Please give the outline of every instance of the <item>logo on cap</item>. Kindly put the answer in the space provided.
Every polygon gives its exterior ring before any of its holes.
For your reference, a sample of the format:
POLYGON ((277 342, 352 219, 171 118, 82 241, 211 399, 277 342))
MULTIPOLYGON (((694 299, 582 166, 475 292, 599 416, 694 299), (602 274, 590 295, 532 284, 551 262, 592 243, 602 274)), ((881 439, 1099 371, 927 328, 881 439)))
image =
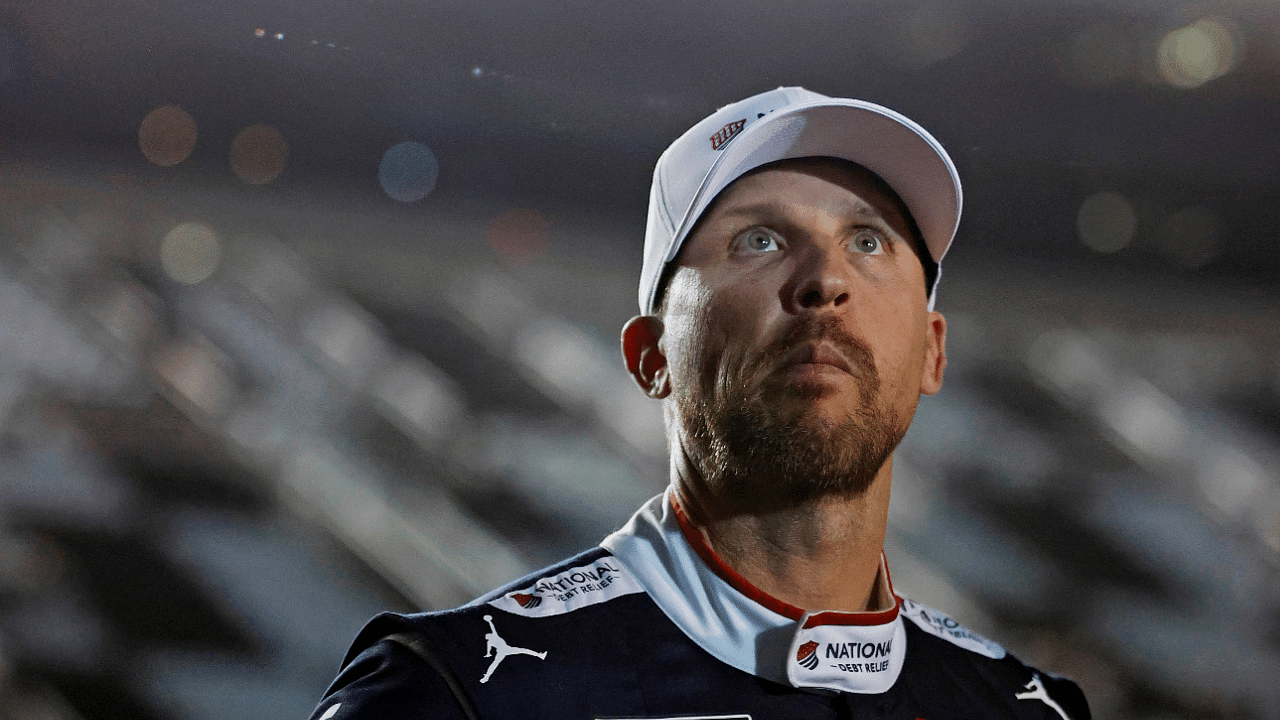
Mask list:
POLYGON ((797 661, 803 666, 811 670, 815 669, 818 665, 819 661, 816 651, 818 647, 818 643, 814 641, 809 641, 799 646, 797 653, 797 661))
POLYGON ((746 120, 742 119, 725 125, 710 138, 713 150, 719 150, 731 139, 739 133, 744 127, 746 120))

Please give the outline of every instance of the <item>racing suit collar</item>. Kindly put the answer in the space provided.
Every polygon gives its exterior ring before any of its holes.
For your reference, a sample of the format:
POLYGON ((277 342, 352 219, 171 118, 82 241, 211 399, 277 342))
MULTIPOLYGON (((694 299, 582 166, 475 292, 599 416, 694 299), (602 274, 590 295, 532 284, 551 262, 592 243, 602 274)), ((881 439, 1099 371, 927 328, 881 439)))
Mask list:
POLYGON ((873 592, 878 610, 853 612, 831 611, 808 613, 803 609, 774 597, 755 586, 721 559, 706 541, 702 533, 693 523, 683 509, 677 493, 673 492, 667 494, 671 509, 684 538, 707 566, 735 589, 749 598, 779 614, 794 620, 806 619, 805 627, 814 627, 824 624, 849 625, 882 625, 892 621, 899 612, 898 600, 893 593, 886 560, 883 551, 873 587, 873 592))
POLYGON ((887 567, 882 555, 880 588, 889 610, 871 612, 806 611, 765 594, 722 562, 685 520, 683 525, 671 489, 644 505, 623 528, 602 542, 674 624, 702 648, 725 663, 756 676, 793 687, 862 693, 879 693, 890 689, 901 671, 906 651, 906 639, 899 610, 900 600, 892 594, 887 567))

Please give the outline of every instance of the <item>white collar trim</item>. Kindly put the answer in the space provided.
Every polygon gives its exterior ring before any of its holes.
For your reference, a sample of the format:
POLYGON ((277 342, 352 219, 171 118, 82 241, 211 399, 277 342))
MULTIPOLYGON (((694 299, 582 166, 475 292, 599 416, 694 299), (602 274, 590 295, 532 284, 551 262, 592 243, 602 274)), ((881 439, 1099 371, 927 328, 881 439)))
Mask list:
MULTIPOLYGON (((725 581, 702 560, 682 532, 669 497, 671 489, 647 502, 623 528, 600 543, 616 557, 660 608, 689 638, 721 661, 750 674, 785 685, 867 694, 884 692, 892 686, 901 671, 906 651, 906 637, 897 603, 891 611, 869 613, 807 612, 795 619, 762 605, 725 581)), ((881 573, 887 587, 888 572, 882 561, 881 573)))

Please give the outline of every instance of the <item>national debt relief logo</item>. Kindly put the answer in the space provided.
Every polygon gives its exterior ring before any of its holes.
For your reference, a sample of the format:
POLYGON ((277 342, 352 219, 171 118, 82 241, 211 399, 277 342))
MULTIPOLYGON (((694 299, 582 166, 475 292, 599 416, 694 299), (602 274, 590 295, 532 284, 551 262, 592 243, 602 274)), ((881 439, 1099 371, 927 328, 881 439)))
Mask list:
POLYGON ((531 585, 506 594, 489 602, 491 606, 522 616, 535 617, 558 615, 625 595, 642 592, 642 588, 613 556, 605 556, 593 562, 538 579, 531 585))
POLYGON ((819 643, 812 641, 808 641, 801 645, 797 651, 797 662, 808 670, 813 670, 818 666, 819 662, 817 651, 819 647, 819 643))
POLYGON ((1002 659, 1006 654, 1004 647, 964 627, 946 614, 903 597, 901 613, 927 632, 961 647, 993 659, 1002 659))
POLYGON ((885 624, 868 626, 827 624, 805 627, 807 615, 793 638, 793 659, 787 665, 788 678, 794 686, 835 690, 858 693, 877 693, 887 691, 896 680, 901 670, 905 655, 905 632, 899 617, 885 624))
POLYGON ((509 596, 516 601, 522 608, 529 609, 538 607, 542 603, 542 599, 540 595, 515 592, 509 596))

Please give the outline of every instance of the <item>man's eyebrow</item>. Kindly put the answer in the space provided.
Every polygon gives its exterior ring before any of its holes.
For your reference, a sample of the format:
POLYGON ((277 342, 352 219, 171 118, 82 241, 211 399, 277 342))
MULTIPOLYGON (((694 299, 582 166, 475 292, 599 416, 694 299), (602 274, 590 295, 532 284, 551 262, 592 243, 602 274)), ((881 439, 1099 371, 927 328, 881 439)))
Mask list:
MULTIPOLYGON (((750 204, 722 209, 719 214, 723 217, 738 217, 742 216, 753 217, 764 215, 773 215, 790 216, 790 205, 774 200, 763 200, 750 204)), ((900 220, 906 221, 897 209, 892 207, 882 210, 871 203, 865 201, 851 202, 852 214, 861 218, 878 219, 883 221, 900 220)))
POLYGON ((788 207, 785 203, 781 203, 776 201, 767 200, 744 205, 721 209, 720 215, 725 216, 742 216, 772 214, 778 214, 786 211, 788 207))

